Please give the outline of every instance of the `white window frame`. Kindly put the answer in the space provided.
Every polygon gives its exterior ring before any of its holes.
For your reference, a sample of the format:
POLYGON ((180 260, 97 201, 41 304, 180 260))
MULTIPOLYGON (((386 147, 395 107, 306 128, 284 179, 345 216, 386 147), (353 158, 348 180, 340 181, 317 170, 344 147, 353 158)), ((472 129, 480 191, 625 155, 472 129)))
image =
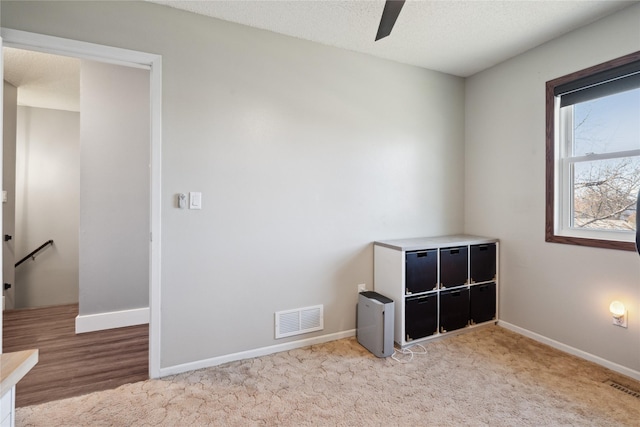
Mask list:
POLYGON ((592 153, 581 156, 573 156, 572 151, 574 132, 573 122, 574 118, 572 105, 560 109, 557 98, 555 105, 559 126, 558 139, 556 143, 558 155, 556 165, 556 173, 559 183, 554 210, 556 214, 554 223, 555 233, 562 236, 628 242, 633 242, 635 238, 635 232, 631 230, 603 230, 573 227, 574 214, 573 210, 574 188, 573 166, 579 163, 613 159, 620 159, 640 156, 640 149, 616 152, 598 153, 592 153))
POLYGON ((573 128, 573 107, 568 105, 560 109, 561 96, 555 94, 557 86, 559 94, 567 84, 579 88, 584 78, 598 77, 602 74, 640 61, 640 51, 546 82, 546 212, 545 241, 550 242, 623 250, 636 251, 635 240, 636 232, 620 230, 603 230, 573 227, 573 166, 583 162, 640 156, 640 149, 626 151, 572 156, 573 128))

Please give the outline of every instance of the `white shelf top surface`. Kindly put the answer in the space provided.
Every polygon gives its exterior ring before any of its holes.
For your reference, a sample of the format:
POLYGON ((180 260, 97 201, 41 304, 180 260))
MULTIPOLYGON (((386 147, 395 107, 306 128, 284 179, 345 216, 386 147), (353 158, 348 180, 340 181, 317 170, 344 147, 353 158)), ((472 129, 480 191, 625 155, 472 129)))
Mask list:
POLYGON ((471 235, 458 234, 460 235, 452 235, 429 237, 424 237, 399 239, 374 241, 374 245, 382 246, 393 249, 404 251, 408 251, 426 249, 430 249, 480 244, 493 243, 499 241, 493 238, 471 235))

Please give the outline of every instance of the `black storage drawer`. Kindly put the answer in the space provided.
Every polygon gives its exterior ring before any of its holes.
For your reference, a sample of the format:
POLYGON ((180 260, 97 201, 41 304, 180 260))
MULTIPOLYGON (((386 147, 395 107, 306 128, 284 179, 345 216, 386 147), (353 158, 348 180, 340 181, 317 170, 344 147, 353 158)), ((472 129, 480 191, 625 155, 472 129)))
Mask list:
POLYGON ((468 280, 468 249, 466 245, 462 247, 448 248, 444 248, 440 250, 440 282, 443 288, 449 288, 466 284, 468 280))
POLYGON ((406 263, 405 274, 405 293, 406 295, 430 291, 437 288, 437 250, 428 250, 411 252, 407 252, 405 258, 406 263))
POLYGON ((458 289, 443 291, 440 292, 440 333, 448 332, 468 326, 469 322, 469 288, 458 289))
POLYGON ((472 245, 470 249, 470 253, 471 283, 476 283, 492 281, 496 281, 496 246, 495 242, 490 244, 472 245))
POLYGON ((437 332, 437 294, 433 293, 420 296, 405 298, 405 329, 406 341, 409 341, 433 335, 437 332))
POLYGON ((488 283, 484 284, 471 286, 470 291, 470 318, 471 324, 477 324, 493 320, 496 318, 496 283, 488 283))

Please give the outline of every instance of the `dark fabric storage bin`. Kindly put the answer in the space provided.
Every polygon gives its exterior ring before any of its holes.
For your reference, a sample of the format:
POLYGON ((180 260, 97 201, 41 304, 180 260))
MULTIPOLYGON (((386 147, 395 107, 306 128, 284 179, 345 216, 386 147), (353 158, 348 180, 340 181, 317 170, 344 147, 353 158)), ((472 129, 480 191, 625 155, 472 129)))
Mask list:
POLYGON ((437 286, 437 250, 428 250, 411 252, 407 252, 405 256, 406 267, 405 270, 405 294, 409 295, 434 290, 437 286))
POLYGON ((476 283, 492 281, 496 281, 496 246, 495 242, 490 244, 472 245, 470 251, 470 255, 471 283, 476 283))
POLYGON ((440 333, 448 332, 468 326, 469 322, 469 288, 458 289, 443 291, 440 292, 440 333))
POLYGON ((443 287, 448 288, 467 284, 468 278, 468 248, 464 245, 463 247, 447 248, 440 249, 440 282, 443 287))
POLYGON ((470 287, 470 319, 472 324, 477 324, 493 320, 496 318, 496 283, 486 283, 488 284, 475 285, 470 287))
POLYGON ((437 294, 433 293, 420 296, 406 298, 405 303, 405 327, 406 341, 409 341, 433 335, 437 332, 437 294))

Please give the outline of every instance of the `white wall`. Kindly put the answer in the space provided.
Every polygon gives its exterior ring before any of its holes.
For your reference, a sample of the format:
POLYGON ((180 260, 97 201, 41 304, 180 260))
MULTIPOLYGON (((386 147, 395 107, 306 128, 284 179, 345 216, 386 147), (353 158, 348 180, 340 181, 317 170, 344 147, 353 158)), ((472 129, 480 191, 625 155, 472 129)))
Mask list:
MULTIPOLYGON (((3 85, 3 119, 2 190, 7 192, 7 201, 2 203, 2 236, 7 235, 15 237, 15 213, 16 199, 15 195, 16 149, 17 103, 17 88, 4 80, 3 85)), ((1 288, 2 294, 5 298, 5 309, 15 308, 15 272, 14 268, 15 260, 15 238, 8 241, 3 241, 2 252, 3 266, 1 283, 8 283, 12 287, 8 289, 1 288)))
POLYGON ((162 232, 162 343, 161 366, 165 367, 271 345, 300 337, 274 341, 274 311, 319 304, 325 305, 325 330, 308 336, 348 331, 355 327, 356 284, 373 282, 372 240, 462 232, 463 224, 464 147, 464 83, 462 79, 190 14, 152 4, 121 2, 2 2, 2 26, 155 53, 163 55, 162 232), (175 205, 175 193, 201 190, 203 197, 203 210, 178 210, 175 205))
POLYGON ((78 232, 79 210, 79 127, 80 114, 76 112, 18 106, 18 120, 16 166, 16 195, 15 242, 16 262, 50 239, 54 240, 54 245, 46 248, 38 254, 34 260, 29 259, 16 268, 16 307, 20 308, 72 303, 78 302, 78 232))
POLYGON ((545 228, 545 81, 636 51, 640 49, 640 4, 635 6, 559 38, 468 79, 466 87, 466 232, 492 235, 501 239, 501 284, 500 319, 521 328, 640 373, 640 258, 636 253, 548 243, 544 242, 545 228), (615 299, 622 301, 629 310, 629 328, 625 329, 613 326, 607 306, 615 299))
POLYGON ((149 307, 149 265, 150 195, 149 172, 150 148, 149 71, 145 70, 82 60, 81 65, 80 98, 80 142, 81 146, 80 181, 80 249, 79 258, 80 302, 79 315, 94 314, 149 307))

